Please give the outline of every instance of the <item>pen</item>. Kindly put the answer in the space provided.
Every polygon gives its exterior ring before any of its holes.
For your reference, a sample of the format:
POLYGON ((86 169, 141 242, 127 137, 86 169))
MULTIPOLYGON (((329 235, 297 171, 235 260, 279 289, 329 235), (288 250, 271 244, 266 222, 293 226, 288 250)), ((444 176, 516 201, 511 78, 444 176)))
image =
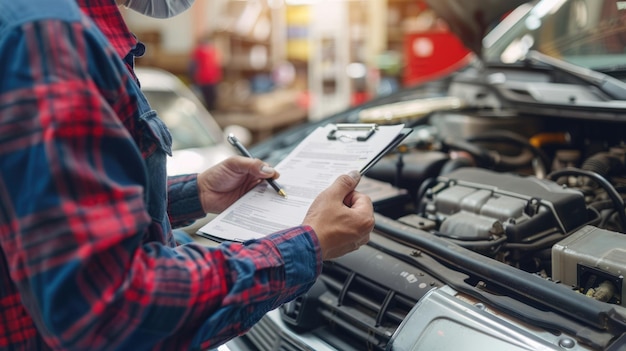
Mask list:
MULTIPOLYGON (((229 134, 227 138, 230 144, 232 144, 242 155, 250 158, 254 158, 241 142, 232 134, 229 134)), ((265 179, 269 184, 279 195, 286 198, 288 196, 284 190, 274 179, 270 178, 265 179)))

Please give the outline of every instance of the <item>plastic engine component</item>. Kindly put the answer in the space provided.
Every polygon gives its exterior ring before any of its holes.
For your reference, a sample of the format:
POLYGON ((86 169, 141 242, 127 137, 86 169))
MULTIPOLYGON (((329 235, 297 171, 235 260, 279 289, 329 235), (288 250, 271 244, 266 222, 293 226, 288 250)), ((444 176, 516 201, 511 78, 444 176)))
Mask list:
POLYGON ((586 226, 559 242, 552 247, 552 264, 553 280, 578 288, 581 292, 600 300, 625 305, 623 293, 626 289, 623 276, 626 271, 626 235, 591 226, 586 226), (607 296, 603 297, 597 296, 603 292, 607 296))
POLYGON ((553 182, 532 177, 526 177, 510 174, 503 174, 476 168, 461 168, 445 176, 438 178, 438 182, 431 188, 425 199, 424 216, 441 224, 439 230, 441 235, 461 240, 488 240, 496 236, 506 234, 508 242, 529 242, 537 240, 554 233, 567 234, 587 223, 588 217, 586 206, 582 193, 571 189, 565 189, 553 182))

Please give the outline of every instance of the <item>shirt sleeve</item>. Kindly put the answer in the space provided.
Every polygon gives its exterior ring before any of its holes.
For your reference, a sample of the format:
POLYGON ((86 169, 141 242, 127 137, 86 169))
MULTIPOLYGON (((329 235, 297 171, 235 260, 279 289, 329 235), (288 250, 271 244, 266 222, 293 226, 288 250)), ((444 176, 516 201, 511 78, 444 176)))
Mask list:
POLYGON ((143 242, 143 238, 150 229, 151 220, 146 210, 143 191, 146 181, 141 155, 118 115, 133 105, 124 88, 128 75, 112 49, 104 46, 104 38, 84 23, 40 20, 6 32, 1 36, 0 87, 0 254, 10 268, 10 279, 20 292, 20 298, 45 342, 53 349, 150 349, 176 350, 216 345, 245 331, 265 313, 307 290, 321 271, 321 255, 316 235, 310 227, 297 227, 257 241, 224 244, 214 249, 192 244, 171 248, 156 242, 143 242))
POLYGON ((197 181, 197 174, 190 174, 188 175, 180 175, 168 177, 168 214, 172 227, 176 228, 192 224, 196 220, 206 215, 202 207, 198 190, 197 181))

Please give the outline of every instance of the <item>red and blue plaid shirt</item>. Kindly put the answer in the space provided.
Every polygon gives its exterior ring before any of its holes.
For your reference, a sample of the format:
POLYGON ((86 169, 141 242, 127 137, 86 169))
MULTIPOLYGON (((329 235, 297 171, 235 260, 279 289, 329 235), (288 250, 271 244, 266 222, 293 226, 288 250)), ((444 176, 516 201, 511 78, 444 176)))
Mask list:
POLYGON ((167 179, 168 218, 153 218, 146 191, 152 184, 145 163, 157 146, 143 135, 146 131, 137 123, 142 97, 130 69, 133 64, 128 55, 138 46, 134 36, 127 30, 114 0, 0 0, 0 350, 162 350, 203 349, 215 346, 247 330, 268 311, 306 291, 321 272, 321 257, 318 241, 310 227, 298 227, 244 244, 228 243, 212 249, 195 244, 172 247, 169 228, 158 223, 183 223, 201 214, 195 174, 167 179))

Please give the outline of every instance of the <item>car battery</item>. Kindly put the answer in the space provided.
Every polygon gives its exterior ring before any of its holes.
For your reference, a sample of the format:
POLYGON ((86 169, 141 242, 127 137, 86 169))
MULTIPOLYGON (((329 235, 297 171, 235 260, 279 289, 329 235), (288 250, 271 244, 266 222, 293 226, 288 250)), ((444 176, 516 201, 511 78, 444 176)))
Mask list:
POLYGON ((606 302, 625 305, 623 295, 625 289, 623 276, 626 271, 626 235, 619 233, 586 225, 552 247, 552 276, 553 280, 569 285, 588 295, 606 302), (598 298, 598 294, 602 294, 605 298, 598 298))

